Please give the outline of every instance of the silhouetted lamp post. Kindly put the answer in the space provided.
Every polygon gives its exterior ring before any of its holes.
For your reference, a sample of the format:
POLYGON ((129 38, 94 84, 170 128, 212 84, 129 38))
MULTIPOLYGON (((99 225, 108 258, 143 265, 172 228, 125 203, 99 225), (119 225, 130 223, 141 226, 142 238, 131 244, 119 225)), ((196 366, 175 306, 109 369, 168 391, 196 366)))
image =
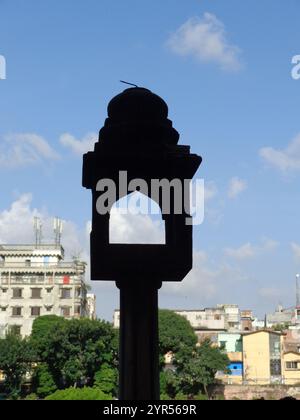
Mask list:
MULTIPOLYGON (((116 186, 116 201, 129 194, 128 185, 133 179, 144 179, 150 188, 151 180, 180 180, 184 186, 184 180, 191 180, 196 172, 201 162, 201 157, 190 153, 190 146, 178 146, 179 135, 168 118, 168 106, 160 97, 143 88, 131 88, 112 99, 108 107, 108 117, 96 143, 94 152, 89 152, 84 156, 83 171, 83 186, 92 190, 93 200, 93 213, 91 239, 91 280, 115 281, 120 291, 120 382, 119 399, 124 400, 159 400, 158 333, 158 291, 164 281, 181 282, 192 268, 192 224, 187 222, 190 218, 190 210, 186 203, 186 198, 183 193, 181 201, 183 212, 177 212, 175 206, 175 190, 171 188, 170 212, 162 215, 165 222, 165 244, 111 244, 109 238, 109 228, 110 212, 99 214, 96 201, 108 190, 101 191, 98 182, 105 179, 113 180, 116 186), (127 171, 128 184, 121 188, 119 176, 121 171, 127 171)), ((163 191, 155 200, 163 210, 163 191)), ((114 205, 110 202, 109 209, 114 205)))

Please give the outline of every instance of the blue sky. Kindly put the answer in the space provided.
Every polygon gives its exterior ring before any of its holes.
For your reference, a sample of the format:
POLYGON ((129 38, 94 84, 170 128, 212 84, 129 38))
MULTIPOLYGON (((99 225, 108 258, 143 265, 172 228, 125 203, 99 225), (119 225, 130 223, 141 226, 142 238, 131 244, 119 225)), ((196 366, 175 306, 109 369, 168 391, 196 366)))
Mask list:
MULTIPOLYGON (((203 163, 197 176, 205 179, 207 187, 206 216, 204 224, 195 228, 195 269, 183 284, 164 287, 160 294, 160 306, 198 308, 219 303, 238 303, 243 308, 252 308, 260 317, 280 302, 287 306, 294 304, 294 276, 300 269, 300 248, 299 225, 300 130, 299 115, 300 81, 291 77, 292 57, 300 53, 300 5, 298 0, 266 0, 262 2, 246 0, 189 0, 182 2, 150 0, 75 0, 1 0, 0 5, 0 54, 6 58, 8 78, 0 81, 0 241, 31 241, 30 217, 38 212, 46 221, 57 214, 65 220, 65 247, 84 247, 83 256, 87 256, 86 227, 91 215, 90 193, 81 187, 82 153, 90 147, 94 134, 103 126, 108 100, 124 89, 119 80, 127 80, 150 89, 164 98, 169 105, 171 118, 181 135, 181 144, 190 144, 194 152, 203 156, 203 163)), ((96 284, 99 316, 111 319, 113 309, 119 304, 114 285, 96 284)))

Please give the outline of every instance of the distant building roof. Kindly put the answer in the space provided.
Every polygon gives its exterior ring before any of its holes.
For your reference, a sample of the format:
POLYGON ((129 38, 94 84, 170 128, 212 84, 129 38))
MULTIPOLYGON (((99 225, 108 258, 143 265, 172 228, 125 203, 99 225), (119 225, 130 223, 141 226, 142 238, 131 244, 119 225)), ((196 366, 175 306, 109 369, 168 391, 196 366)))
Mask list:
POLYGON ((256 334, 263 332, 269 333, 272 334, 281 335, 279 336, 284 335, 286 334, 272 330, 268 329, 262 329, 260 330, 252 331, 248 332, 244 332, 243 335, 246 336, 256 334))

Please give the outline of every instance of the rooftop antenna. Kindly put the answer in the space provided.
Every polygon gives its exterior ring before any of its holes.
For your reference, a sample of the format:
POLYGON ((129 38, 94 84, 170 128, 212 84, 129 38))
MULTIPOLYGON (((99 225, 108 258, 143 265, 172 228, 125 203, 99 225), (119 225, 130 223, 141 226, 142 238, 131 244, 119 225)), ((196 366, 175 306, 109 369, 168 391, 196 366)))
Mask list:
POLYGON ((132 84, 132 83, 121 80, 120 81, 121 83, 129 85, 134 87, 138 88, 140 87, 135 84, 132 84))
POLYGON ((60 245, 61 243, 61 238, 63 229, 63 225, 62 220, 57 217, 55 218, 54 219, 53 228, 55 236, 55 245, 60 245))
POLYGON ((35 241, 35 245, 37 246, 41 244, 42 236, 42 226, 41 219, 38 217, 34 217, 34 225, 35 241))

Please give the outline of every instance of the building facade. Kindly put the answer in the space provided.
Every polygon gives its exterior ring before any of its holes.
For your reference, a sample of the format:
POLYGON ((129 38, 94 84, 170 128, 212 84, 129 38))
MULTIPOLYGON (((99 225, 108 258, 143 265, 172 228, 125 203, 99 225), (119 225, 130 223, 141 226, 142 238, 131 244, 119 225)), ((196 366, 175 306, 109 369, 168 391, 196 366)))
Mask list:
POLYGON ((279 384, 283 382, 283 334, 268 330, 262 330, 260 331, 251 332, 243 335, 243 375, 244 383, 251 385, 258 385, 279 384))
POLYGON ((233 384, 238 385, 243 383, 243 348, 242 335, 238 333, 223 332, 218 334, 218 344, 223 350, 227 355, 230 362, 227 368, 229 372, 219 372, 217 375, 217 379, 227 384, 233 384))
POLYGON ((241 324, 241 330, 244 331, 252 331, 253 329, 253 323, 254 319, 253 316, 253 312, 250 310, 242 310, 240 314, 241 324))
POLYGON ((300 354, 296 352, 286 352, 288 353, 284 353, 283 360, 284 377, 284 381, 283 381, 285 385, 299 385, 300 383, 300 354))
POLYGON ((292 324, 296 321, 294 321, 295 317, 295 309, 293 308, 288 309, 284 309, 280 304, 276 309, 274 313, 268 314, 266 316, 266 324, 268 328, 281 324, 292 324))
POLYGON ((77 318, 87 316, 86 293, 86 286, 84 281, 85 263, 77 260, 69 262, 64 261, 64 249, 59 245, 0 245, 0 337, 4 337, 7 331, 13 329, 24 337, 30 335, 34 319, 43 315, 56 315, 68 318, 77 318))

